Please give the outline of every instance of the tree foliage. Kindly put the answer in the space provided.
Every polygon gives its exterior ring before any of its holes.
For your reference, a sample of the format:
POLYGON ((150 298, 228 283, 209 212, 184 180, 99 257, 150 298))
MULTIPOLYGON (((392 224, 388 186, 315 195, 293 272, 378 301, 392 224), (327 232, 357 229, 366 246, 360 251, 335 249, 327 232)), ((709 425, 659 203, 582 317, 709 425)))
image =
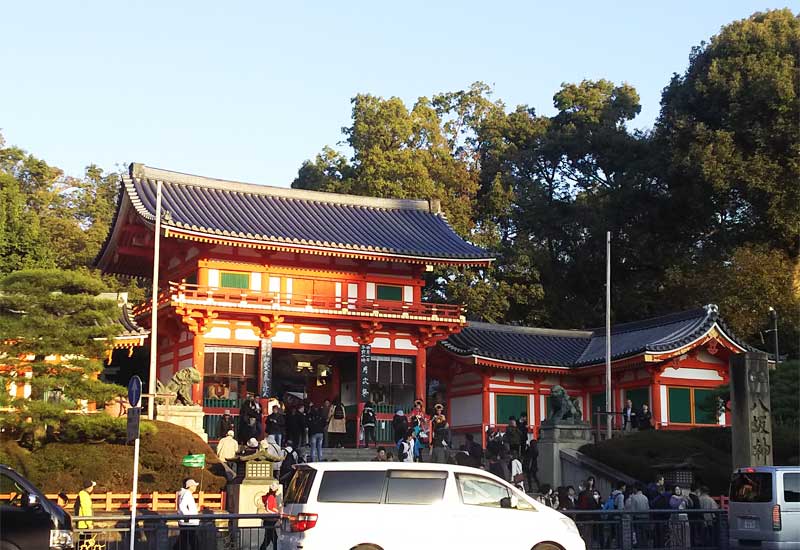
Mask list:
MULTIPOLYGON (((97 296, 108 289, 103 281, 85 272, 34 269, 17 271, 0 279, 0 351, 4 366, 0 386, 25 382, 24 373, 29 370, 34 374, 29 380, 32 389, 30 399, 17 399, 11 402, 16 411, 3 417, 4 427, 13 430, 28 444, 33 445, 47 436, 46 428, 57 430, 67 411, 83 400, 104 404, 114 396, 124 394, 123 388, 102 382, 97 379, 103 367, 102 360, 112 338, 122 329, 118 323, 119 309, 115 300, 102 299, 97 296)), ((2 401, 10 399, 6 392, 0 392, 2 401)))
POLYGON ((633 131, 627 127, 640 110, 639 96, 633 86, 602 80, 563 84, 553 97, 556 114, 544 117, 525 104, 509 111, 501 102, 491 100, 491 88, 479 82, 465 90, 421 98, 409 109, 398 98, 354 97, 352 125, 343 129, 351 158, 329 147, 302 166, 293 186, 379 196, 438 198, 459 234, 495 253, 497 260, 491 269, 439 271, 431 277, 428 298, 466 303, 470 317, 492 321, 578 328, 601 325, 604 317, 605 253, 606 232, 612 233, 612 313, 615 322, 629 321, 716 302, 736 334, 763 348, 759 335, 768 327, 767 307, 779 310, 782 349, 796 355, 800 336, 800 264, 798 258, 800 211, 800 121, 799 82, 800 20, 789 10, 776 10, 732 23, 691 52, 686 73, 673 76, 663 93, 661 114, 653 131, 633 131))

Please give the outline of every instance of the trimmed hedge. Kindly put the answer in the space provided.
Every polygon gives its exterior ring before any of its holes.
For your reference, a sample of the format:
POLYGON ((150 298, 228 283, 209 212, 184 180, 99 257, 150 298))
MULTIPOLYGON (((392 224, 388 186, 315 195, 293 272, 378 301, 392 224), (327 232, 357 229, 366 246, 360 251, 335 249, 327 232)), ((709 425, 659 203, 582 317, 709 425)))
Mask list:
MULTIPOLYGON (((134 446, 108 441, 63 442, 49 443, 32 452, 22 448, 13 440, 0 440, 0 463, 8 464, 19 471, 44 492, 77 491, 84 479, 92 479, 98 482, 97 491, 129 492, 132 486, 134 446)), ((221 491, 225 484, 222 468, 213 450, 194 433, 180 426, 158 421, 152 423, 143 421, 140 449, 139 492, 166 492, 179 490, 182 479, 190 476, 202 483, 202 491, 221 491), (205 454, 207 465, 203 472, 181 466, 181 458, 187 454, 205 454)), ((94 433, 105 420, 78 422, 73 427, 75 437, 94 433)), ((118 419, 107 417, 114 421, 115 431, 118 419)))

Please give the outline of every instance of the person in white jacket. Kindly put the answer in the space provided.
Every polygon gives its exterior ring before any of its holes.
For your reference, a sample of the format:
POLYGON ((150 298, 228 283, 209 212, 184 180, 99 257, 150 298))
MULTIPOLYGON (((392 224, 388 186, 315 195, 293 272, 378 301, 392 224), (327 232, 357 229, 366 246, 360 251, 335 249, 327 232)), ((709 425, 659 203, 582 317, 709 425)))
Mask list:
POLYGON ((522 464, 518 457, 518 456, 515 452, 512 456, 511 465, 511 479, 513 484, 519 489, 523 492, 525 492, 524 479, 525 477, 523 471, 522 464))
MULTIPOLYGON (((178 501, 178 514, 182 516, 191 516, 198 515, 198 508, 194 498, 194 493, 198 485, 196 481, 190 478, 184 480, 182 489, 178 493, 177 497, 178 501)), ((195 550, 198 548, 195 528, 200 523, 198 518, 192 518, 179 520, 180 532, 180 548, 183 550, 195 550)))
POLYGON ((414 463, 414 457, 415 439, 413 430, 408 430, 405 437, 401 442, 399 450, 399 457, 401 462, 414 463))

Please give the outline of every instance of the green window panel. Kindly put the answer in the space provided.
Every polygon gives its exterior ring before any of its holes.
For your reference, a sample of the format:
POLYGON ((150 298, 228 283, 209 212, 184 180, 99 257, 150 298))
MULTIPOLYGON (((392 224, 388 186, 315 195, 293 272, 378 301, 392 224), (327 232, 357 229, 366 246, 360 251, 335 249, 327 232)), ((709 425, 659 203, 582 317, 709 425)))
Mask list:
POLYGON ((220 277, 220 286, 223 288, 228 288, 249 289, 250 276, 249 273, 221 272, 220 277))
POLYGON ((385 285, 377 285, 376 292, 376 296, 378 300, 402 301, 403 293, 403 287, 399 286, 385 285))
POLYGON ((528 411, 528 395, 496 395, 496 424, 506 424, 510 415, 519 418, 520 411, 528 411))
POLYGON ((718 424, 718 418, 714 411, 716 403, 713 397, 713 390, 707 389, 694 389, 694 415, 696 424, 718 424))
POLYGON ((647 386, 639 388, 632 388, 625 390, 625 400, 631 399, 634 410, 640 410, 643 404, 647 404, 650 405, 649 398, 649 388, 647 386))
MULTIPOLYGON (((597 425, 598 421, 598 417, 596 413, 599 407, 601 412, 607 411, 606 404, 606 397, 605 393, 597 393, 591 395, 590 399, 591 415, 591 419, 592 425, 597 425)), ((600 415, 600 423, 604 424, 606 420, 606 415, 600 415)))
POLYGON ((674 423, 692 423, 691 392, 689 388, 668 388, 668 389, 668 400, 669 406, 668 410, 669 416, 669 422, 674 423))

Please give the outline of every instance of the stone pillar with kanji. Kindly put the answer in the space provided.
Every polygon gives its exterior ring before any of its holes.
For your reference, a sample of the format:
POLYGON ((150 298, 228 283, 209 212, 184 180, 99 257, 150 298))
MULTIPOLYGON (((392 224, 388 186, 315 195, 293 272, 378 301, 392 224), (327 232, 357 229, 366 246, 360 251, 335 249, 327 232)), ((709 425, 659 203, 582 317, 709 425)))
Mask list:
POLYGON ((734 468, 753 466, 773 466, 771 411, 769 384, 769 369, 766 353, 751 353, 732 355, 730 362, 730 380, 732 419, 732 462, 734 468))

